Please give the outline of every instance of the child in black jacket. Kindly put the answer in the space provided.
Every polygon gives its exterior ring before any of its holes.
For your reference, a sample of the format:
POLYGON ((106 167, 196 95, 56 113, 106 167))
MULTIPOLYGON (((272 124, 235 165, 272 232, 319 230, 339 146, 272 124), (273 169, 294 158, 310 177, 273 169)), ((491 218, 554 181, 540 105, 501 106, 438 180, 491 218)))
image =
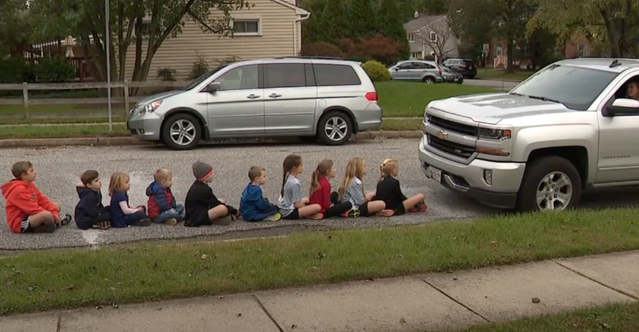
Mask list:
POLYGON ((77 192, 80 199, 75 209, 75 221, 78 228, 85 230, 92 228, 107 229, 111 227, 110 223, 111 217, 110 212, 110 208, 103 206, 102 202, 101 187, 101 180, 97 171, 93 170, 88 170, 81 175, 82 184, 76 187, 77 192))
POLYGON ((377 185, 376 192, 373 200, 380 200, 385 202, 386 208, 394 211, 394 215, 403 215, 406 211, 417 212, 424 212, 427 208, 425 201, 425 195, 420 193, 408 198, 402 193, 399 181, 395 178, 399 172, 399 162, 395 159, 390 158, 385 160, 380 167, 381 178, 377 185))
POLYGON ((185 201, 185 208, 186 212, 185 221, 185 226, 190 227, 197 227, 205 225, 228 225, 239 216, 239 211, 232 206, 226 205, 224 201, 217 198, 208 184, 212 182, 214 175, 212 166, 197 160, 192 167, 196 180, 192 185, 187 194, 185 201))

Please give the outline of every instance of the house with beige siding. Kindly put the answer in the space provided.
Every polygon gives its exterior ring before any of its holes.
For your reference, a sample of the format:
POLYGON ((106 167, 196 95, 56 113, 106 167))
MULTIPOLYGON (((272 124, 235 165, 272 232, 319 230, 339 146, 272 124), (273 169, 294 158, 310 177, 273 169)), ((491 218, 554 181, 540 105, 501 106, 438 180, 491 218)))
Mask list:
MULTIPOLYGON (((157 80, 157 69, 169 68, 176 71, 175 78, 179 80, 187 80, 194 63, 200 56, 213 67, 221 60, 232 58, 239 58, 243 60, 298 55, 302 45, 301 22, 310 16, 310 12, 296 6, 296 0, 250 0, 253 7, 231 12, 234 36, 223 38, 215 34, 204 32, 199 22, 189 19, 185 20, 185 24, 182 28, 182 33, 173 38, 165 40, 153 58, 147 81, 157 80)), ((135 60, 135 47, 130 47, 127 54, 126 77, 131 77, 135 60)))

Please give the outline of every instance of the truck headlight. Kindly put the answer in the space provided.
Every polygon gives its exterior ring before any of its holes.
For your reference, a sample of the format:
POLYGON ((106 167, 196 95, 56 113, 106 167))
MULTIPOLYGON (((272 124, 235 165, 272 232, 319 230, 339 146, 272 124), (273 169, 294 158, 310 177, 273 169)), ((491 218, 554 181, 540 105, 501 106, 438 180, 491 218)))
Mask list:
POLYGON ((140 114, 150 113, 155 111, 162 103, 162 100, 157 100, 146 105, 140 110, 140 114))
POLYGON ((511 130, 507 129, 499 129, 481 128, 480 126, 478 135, 480 139, 501 140, 506 139, 510 139, 512 134, 511 130))

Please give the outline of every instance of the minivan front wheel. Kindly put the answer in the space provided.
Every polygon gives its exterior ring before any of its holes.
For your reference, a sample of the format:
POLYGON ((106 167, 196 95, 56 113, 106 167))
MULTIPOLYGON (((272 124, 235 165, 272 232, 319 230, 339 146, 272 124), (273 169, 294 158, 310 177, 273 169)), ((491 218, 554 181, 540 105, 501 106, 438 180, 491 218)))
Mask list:
POLYGON ((348 141, 353 131, 350 118, 345 114, 341 112, 329 112, 321 118, 318 129, 318 137, 324 144, 331 145, 341 145, 348 141))
POLYGON ((164 143, 170 148, 178 150, 189 150, 195 148, 200 141, 202 133, 199 123, 195 117, 189 114, 176 114, 168 119, 165 126, 164 125, 162 135, 164 143))

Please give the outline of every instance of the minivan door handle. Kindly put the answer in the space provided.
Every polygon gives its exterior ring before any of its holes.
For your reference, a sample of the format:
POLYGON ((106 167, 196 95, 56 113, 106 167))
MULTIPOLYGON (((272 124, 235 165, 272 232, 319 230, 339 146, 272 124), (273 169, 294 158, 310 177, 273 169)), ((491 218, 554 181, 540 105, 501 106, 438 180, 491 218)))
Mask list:
POLYGON ((271 93, 273 94, 269 95, 270 98, 278 98, 282 96, 280 95, 275 93, 271 93))
POLYGON ((251 94, 246 97, 249 99, 256 99, 260 97, 261 96, 258 96, 254 94, 251 94))

